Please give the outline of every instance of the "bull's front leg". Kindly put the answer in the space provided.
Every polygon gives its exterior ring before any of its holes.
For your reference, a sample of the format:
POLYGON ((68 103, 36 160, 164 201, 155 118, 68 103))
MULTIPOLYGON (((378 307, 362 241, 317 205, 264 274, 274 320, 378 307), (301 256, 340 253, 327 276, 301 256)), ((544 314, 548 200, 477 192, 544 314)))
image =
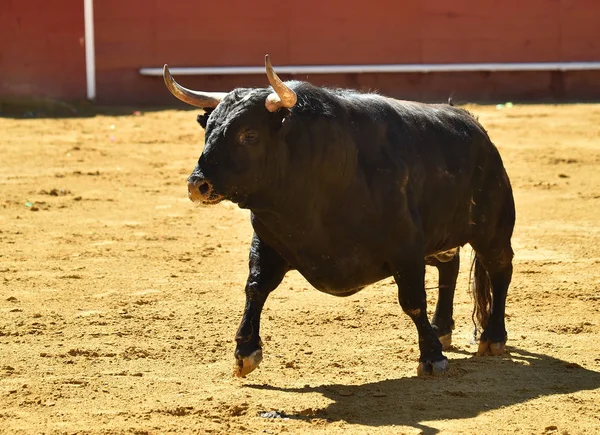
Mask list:
POLYGON ((235 338, 237 344, 235 352, 236 364, 234 374, 239 377, 243 377, 257 368, 262 360, 262 344, 259 333, 261 312, 269 294, 278 286, 289 269, 289 265, 281 256, 254 234, 251 246, 249 260, 249 274, 245 288, 246 300, 243 317, 235 338))
POLYGON ((421 375, 441 373, 447 370, 447 359, 442 353, 442 346, 427 316, 427 307, 424 281, 425 275, 425 265, 422 255, 420 258, 405 260, 399 263, 395 269, 394 277, 398 286, 398 299, 403 310, 413 321, 417 329, 420 354, 419 363, 417 374, 421 375))

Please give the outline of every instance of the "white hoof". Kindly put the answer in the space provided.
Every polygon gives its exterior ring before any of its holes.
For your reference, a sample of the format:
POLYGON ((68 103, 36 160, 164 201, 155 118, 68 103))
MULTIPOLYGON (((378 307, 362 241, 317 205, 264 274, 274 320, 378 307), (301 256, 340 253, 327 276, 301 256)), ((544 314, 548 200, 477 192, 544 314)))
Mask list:
POLYGON ((249 356, 244 358, 238 359, 236 366, 234 369, 234 376, 239 377, 244 377, 250 373, 258 367, 262 360, 262 350, 258 349, 249 356))

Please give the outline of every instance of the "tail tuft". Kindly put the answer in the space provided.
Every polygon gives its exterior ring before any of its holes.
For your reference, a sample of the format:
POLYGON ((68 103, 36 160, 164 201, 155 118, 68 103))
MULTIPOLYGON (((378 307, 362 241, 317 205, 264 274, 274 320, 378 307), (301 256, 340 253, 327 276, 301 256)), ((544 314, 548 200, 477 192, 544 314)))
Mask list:
POLYGON ((474 275, 474 279, 472 281, 472 293, 474 300, 474 308, 472 318, 477 331, 477 325, 483 330, 487 325, 490 314, 492 298, 491 286, 491 282, 488 274, 477 257, 477 254, 475 254, 471 271, 474 275))

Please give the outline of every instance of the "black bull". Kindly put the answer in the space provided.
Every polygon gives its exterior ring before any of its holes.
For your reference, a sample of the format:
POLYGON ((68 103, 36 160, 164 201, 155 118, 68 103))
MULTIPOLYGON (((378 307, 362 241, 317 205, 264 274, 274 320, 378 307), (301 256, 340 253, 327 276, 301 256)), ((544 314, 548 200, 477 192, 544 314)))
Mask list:
POLYGON ((399 304, 418 329, 420 352, 418 374, 429 374, 447 370, 447 360, 442 351, 450 342, 453 324, 452 305, 459 263, 458 248, 468 242, 474 250, 474 294, 476 315, 482 329, 478 354, 502 354, 507 337, 504 318, 506 297, 512 274, 511 238, 516 217, 511 186, 498 151, 479 122, 465 110, 449 105, 431 105, 391 99, 380 95, 319 88, 304 82, 280 82, 266 57, 266 71, 272 88, 238 89, 226 94, 192 91, 176 84, 165 65, 165 82, 175 96, 206 111, 197 118, 205 131, 205 148, 187 182, 190 199, 210 204, 226 199, 250 210, 254 233, 250 249, 245 309, 236 337, 236 375, 243 376, 255 369, 263 359, 259 331, 261 311, 270 292, 276 288, 289 270, 297 269, 315 288, 332 295, 348 296, 379 280, 393 276, 397 284, 399 304), (438 267, 440 286, 437 308, 431 324, 427 316, 424 280, 426 263, 438 267))

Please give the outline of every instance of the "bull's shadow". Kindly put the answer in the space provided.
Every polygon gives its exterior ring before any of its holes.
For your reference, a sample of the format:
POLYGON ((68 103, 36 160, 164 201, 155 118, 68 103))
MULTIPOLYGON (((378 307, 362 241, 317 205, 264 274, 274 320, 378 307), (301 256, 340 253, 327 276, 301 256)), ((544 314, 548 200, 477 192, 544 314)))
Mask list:
MULTIPOLYGON (((333 384, 300 388, 286 388, 264 385, 246 385, 247 388, 261 389, 297 393, 318 392, 333 401, 319 416, 334 421, 342 420, 351 423, 374 426, 403 425, 421 429, 424 434, 435 434, 437 429, 424 425, 425 421, 472 418, 484 412, 554 394, 565 394, 600 388, 600 372, 585 369, 575 364, 545 355, 532 353, 521 349, 508 347, 509 357, 476 358, 452 360, 449 375, 436 378, 422 378, 412 377, 392 379, 360 385, 333 384), (504 370, 497 370, 499 363, 504 370)), ((307 419, 305 415, 297 415, 287 412, 291 418, 307 419)))

